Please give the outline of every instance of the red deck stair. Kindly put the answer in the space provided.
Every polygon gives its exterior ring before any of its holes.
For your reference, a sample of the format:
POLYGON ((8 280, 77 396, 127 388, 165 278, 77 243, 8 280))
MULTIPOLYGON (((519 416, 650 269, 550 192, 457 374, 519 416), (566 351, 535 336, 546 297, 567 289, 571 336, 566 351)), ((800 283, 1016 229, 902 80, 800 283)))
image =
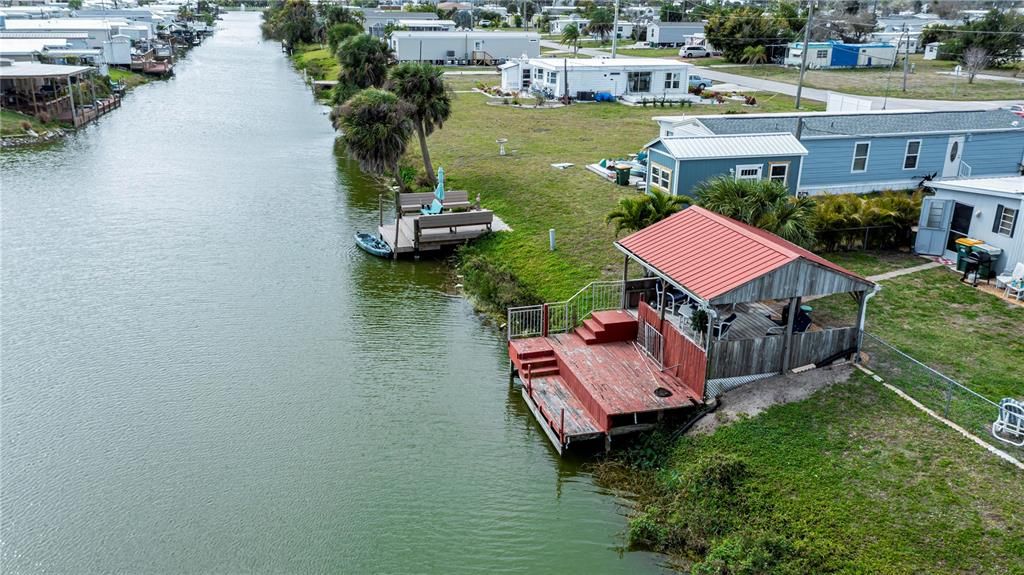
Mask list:
POLYGON ((638 327, 638 322, 633 316, 622 310, 595 311, 591 318, 584 320, 583 325, 576 328, 575 333, 581 337, 587 345, 632 340, 636 338, 638 327))
POLYGON ((544 339, 536 339, 512 340, 509 345, 510 357, 521 375, 525 377, 527 373, 532 377, 556 376, 560 373, 554 350, 544 339))

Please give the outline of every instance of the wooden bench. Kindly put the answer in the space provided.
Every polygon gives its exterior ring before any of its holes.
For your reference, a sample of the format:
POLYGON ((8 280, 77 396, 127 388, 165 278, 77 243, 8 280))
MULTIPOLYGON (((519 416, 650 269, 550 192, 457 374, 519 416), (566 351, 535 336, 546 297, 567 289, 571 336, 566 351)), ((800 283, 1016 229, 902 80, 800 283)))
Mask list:
MULTIPOLYGON (((467 212, 445 213, 434 215, 426 215, 415 218, 414 224, 415 246, 424 240, 423 231, 447 228, 449 234, 433 234, 437 241, 449 241, 463 237, 470 240, 485 232, 481 230, 474 230, 464 233, 458 231, 458 227, 469 226, 484 226, 486 231, 490 231, 494 216, 491 210, 477 210, 467 212)), ((429 242, 433 238, 427 237, 425 241, 429 242)))
MULTIPOLYGON (((401 194, 399 199, 402 213, 418 213, 423 206, 431 204, 434 198, 434 193, 430 192, 418 192, 416 193, 405 193, 401 194)), ((468 198, 468 191, 446 191, 445 196, 445 200, 442 202, 445 209, 468 208, 472 205, 468 198)))

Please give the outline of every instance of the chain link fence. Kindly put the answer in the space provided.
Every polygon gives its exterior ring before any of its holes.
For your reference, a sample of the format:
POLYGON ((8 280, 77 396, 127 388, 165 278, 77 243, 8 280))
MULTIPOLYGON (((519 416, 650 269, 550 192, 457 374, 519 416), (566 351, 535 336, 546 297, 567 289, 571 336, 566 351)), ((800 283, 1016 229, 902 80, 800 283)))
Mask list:
POLYGON ((992 425, 999 415, 999 404, 977 393, 960 383, 902 352, 886 342, 868 333, 864 333, 862 350, 865 355, 864 365, 879 375, 888 383, 898 388, 924 405, 985 441, 1019 459, 1024 459, 1024 449, 995 439, 992 434, 992 425))

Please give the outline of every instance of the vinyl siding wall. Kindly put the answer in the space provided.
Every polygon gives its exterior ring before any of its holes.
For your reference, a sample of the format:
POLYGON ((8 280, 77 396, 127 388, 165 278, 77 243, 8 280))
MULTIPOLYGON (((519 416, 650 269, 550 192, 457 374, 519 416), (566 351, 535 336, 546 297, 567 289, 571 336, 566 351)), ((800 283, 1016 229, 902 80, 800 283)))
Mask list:
POLYGON ((652 163, 658 164, 672 171, 670 191, 676 190, 675 194, 679 194, 678 189, 678 172, 675 159, 665 151, 665 146, 659 142, 648 148, 648 174, 647 179, 648 189, 651 189, 651 172, 650 168, 652 163))
POLYGON ((730 170, 736 170, 738 165, 761 165, 761 178, 766 180, 769 176, 769 164, 789 162, 786 185, 791 194, 795 194, 797 190, 797 182, 801 160, 801 156, 779 156, 775 157, 713 159, 709 160, 684 160, 680 162, 679 174, 674 175, 677 195, 692 195, 694 186, 705 180, 719 176, 731 176, 730 170))
POLYGON ((1019 212, 1015 230, 1012 238, 992 232, 998 205, 1020 210, 1024 206, 1024 202, 1018 199, 940 189, 936 189, 935 199, 951 199, 961 204, 968 205, 974 209, 971 220, 968 236, 1002 249, 1003 253, 993 267, 998 272, 1010 272, 1018 261, 1024 261, 1024 215, 1019 212))
POLYGON ((999 133, 973 134, 965 144, 962 160, 972 168, 971 177, 1010 175, 1018 174, 1019 165, 1024 161, 1024 132, 997 132, 999 133))

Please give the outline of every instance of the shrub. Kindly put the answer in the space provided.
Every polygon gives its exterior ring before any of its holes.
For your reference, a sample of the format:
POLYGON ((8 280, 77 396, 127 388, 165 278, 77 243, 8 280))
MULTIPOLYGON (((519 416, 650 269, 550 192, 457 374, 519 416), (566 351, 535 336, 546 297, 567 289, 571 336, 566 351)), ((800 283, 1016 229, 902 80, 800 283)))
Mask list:
POLYGON ((544 94, 538 92, 534 94, 535 104, 535 105, 539 107, 543 106, 546 100, 544 94))
POLYGON ((515 275, 503 266, 492 262, 479 255, 467 255, 461 258, 460 269, 464 276, 464 283, 469 291, 475 294, 480 304, 504 315, 509 307, 538 304, 541 299, 521 285, 515 275))
POLYGON ((32 126, 30 122, 26 120, 21 120, 19 124, 20 128, 24 131, 27 132, 31 130, 32 126))
POLYGON ((47 124, 52 121, 52 117, 47 111, 43 111, 37 114, 37 119, 42 123, 47 124))

